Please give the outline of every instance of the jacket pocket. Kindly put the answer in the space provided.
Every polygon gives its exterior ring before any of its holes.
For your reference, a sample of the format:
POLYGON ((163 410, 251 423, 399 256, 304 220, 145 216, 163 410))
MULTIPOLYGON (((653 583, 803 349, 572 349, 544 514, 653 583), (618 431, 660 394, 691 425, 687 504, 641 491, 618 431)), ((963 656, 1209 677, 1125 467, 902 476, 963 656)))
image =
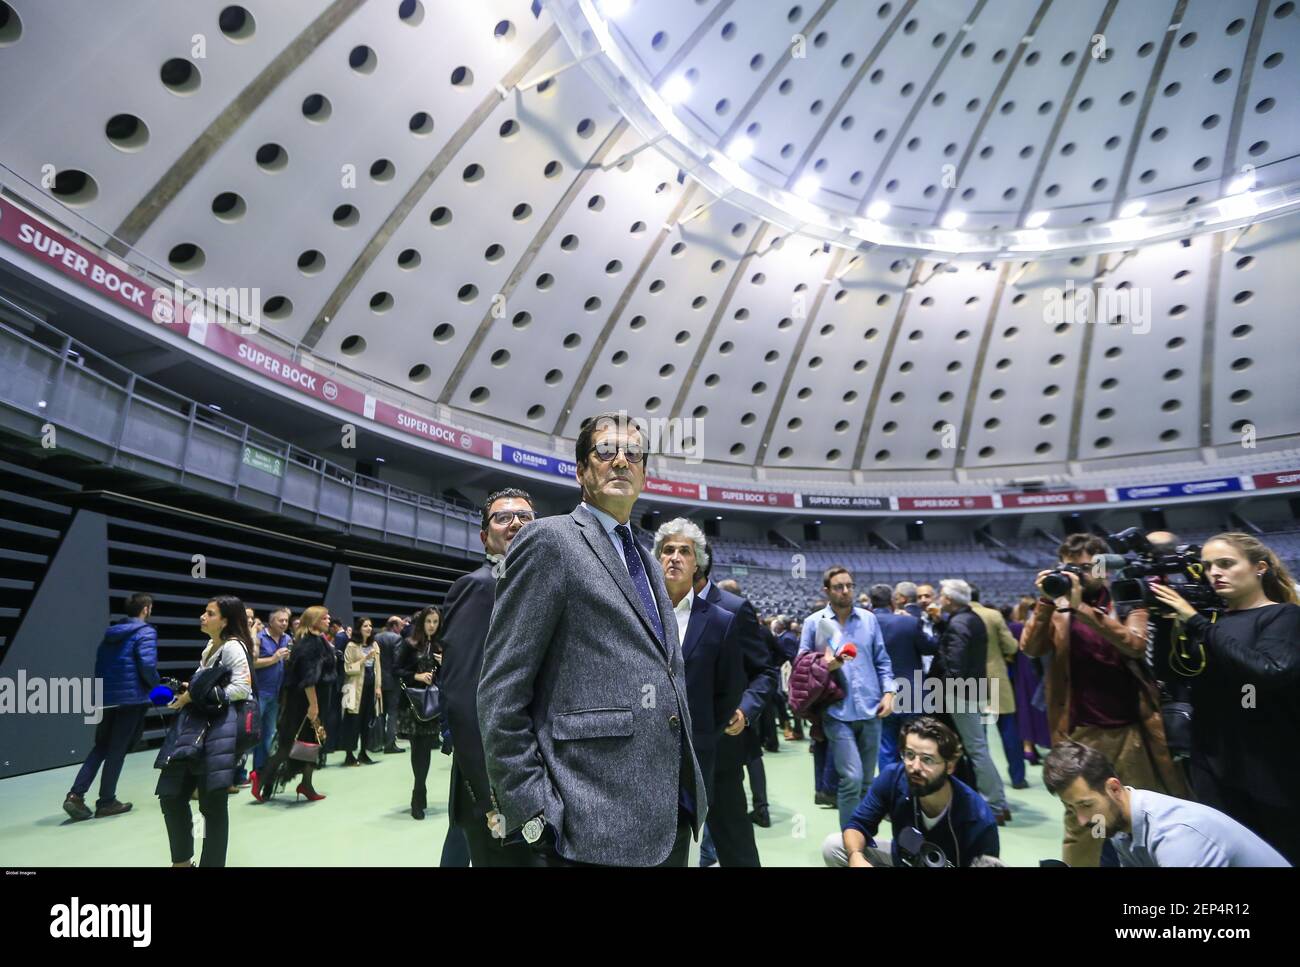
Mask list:
POLYGON ((627 708, 603 708, 562 712, 557 715, 552 723, 552 737, 558 741, 633 736, 633 711, 627 708))

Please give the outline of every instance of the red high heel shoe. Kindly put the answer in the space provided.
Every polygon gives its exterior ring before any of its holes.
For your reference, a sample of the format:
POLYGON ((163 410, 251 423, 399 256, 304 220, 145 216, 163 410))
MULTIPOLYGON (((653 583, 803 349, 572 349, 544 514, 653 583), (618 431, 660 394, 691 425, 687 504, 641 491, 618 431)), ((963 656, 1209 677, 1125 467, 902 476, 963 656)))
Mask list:
POLYGON ((296 794, 295 801, 301 796, 305 796, 309 801, 313 802, 322 800, 327 797, 305 787, 301 782, 296 788, 296 794))

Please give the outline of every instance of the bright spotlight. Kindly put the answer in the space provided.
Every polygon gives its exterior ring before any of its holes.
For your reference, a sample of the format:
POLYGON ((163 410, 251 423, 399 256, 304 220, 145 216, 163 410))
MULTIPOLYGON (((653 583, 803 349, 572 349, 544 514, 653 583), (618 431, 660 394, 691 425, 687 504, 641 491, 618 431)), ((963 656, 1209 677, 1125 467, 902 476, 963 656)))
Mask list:
POLYGON ((732 140, 726 150, 727 157, 736 162, 742 162, 750 157, 753 153, 755 149, 754 143, 750 138, 743 136, 739 136, 732 140))
POLYGON ((1135 200, 1127 203, 1120 209, 1119 216, 1122 219, 1132 218, 1141 214, 1145 211, 1146 205, 1145 201, 1135 200))
POLYGON ((1034 229, 1039 228, 1046 224, 1050 217, 1050 212, 1043 210, 1039 210, 1031 213, 1027 218, 1025 224, 1027 228, 1034 229))
POLYGON ((798 180, 793 189, 794 193, 803 198, 811 198, 817 191, 820 187, 820 179, 814 175, 805 175, 798 180))
POLYGON ((958 210, 952 210, 945 213, 941 221, 941 227, 947 230, 954 230, 960 227, 965 223, 967 216, 965 212, 958 210))
POLYGON ((601 0, 599 7, 600 11, 605 18, 611 20, 620 18, 630 10, 631 4, 631 0, 601 0))
POLYGON ((878 221, 882 220, 887 217, 891 210, 891 205, 887 201, 881 200, 875 200, 866 208, 866 214, 868 218, 878 221))
POLYGON ((659 93, 667 103, 674 105, 682 103, 690 96, 692 89, 690 82, 682 75, 676 75, 671 78, 660 88, 659 93))

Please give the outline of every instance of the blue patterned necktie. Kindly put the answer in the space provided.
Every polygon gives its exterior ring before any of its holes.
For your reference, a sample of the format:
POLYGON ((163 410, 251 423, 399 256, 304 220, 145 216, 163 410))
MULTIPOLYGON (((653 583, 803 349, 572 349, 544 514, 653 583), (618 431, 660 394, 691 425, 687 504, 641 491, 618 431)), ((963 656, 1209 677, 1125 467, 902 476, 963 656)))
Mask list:
POLYGON ((614 529, 621 541, 628 571, 634 585, 638 591, 661 644, 664 642, 664 631, 659 612, 652 594, 646 573, 638 552, 632 540, 629 528, 625 525, 617 525, 614 529))

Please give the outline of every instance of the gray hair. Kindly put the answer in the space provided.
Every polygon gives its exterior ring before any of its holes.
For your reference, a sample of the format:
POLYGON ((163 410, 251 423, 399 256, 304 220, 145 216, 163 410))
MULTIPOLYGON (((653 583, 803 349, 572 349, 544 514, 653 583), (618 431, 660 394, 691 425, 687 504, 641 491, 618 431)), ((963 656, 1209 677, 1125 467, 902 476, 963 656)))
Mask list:
POLYGON ((656 531, 653 548, 653 557, 659 558, 665 541, 671 536, 682 535, 691 540, 694 545, 697 568, 702 571, 708 569, 710 557, 705 536, 701 528, 689 519, 680 517, 662 524, 656 531))
POLYGON ((960 608, 969 605, 971 601, 971 590, 969 585, 966 581, 959 579, 945 579, 940 582, 940 594, 946 596, 950 602, 960 608))
POLYGON ((900 595, 909 603, 915 603, 917 596, 917 586, 914 582, 904 581, 895 585, 893 590, 896 595, 900 595))

